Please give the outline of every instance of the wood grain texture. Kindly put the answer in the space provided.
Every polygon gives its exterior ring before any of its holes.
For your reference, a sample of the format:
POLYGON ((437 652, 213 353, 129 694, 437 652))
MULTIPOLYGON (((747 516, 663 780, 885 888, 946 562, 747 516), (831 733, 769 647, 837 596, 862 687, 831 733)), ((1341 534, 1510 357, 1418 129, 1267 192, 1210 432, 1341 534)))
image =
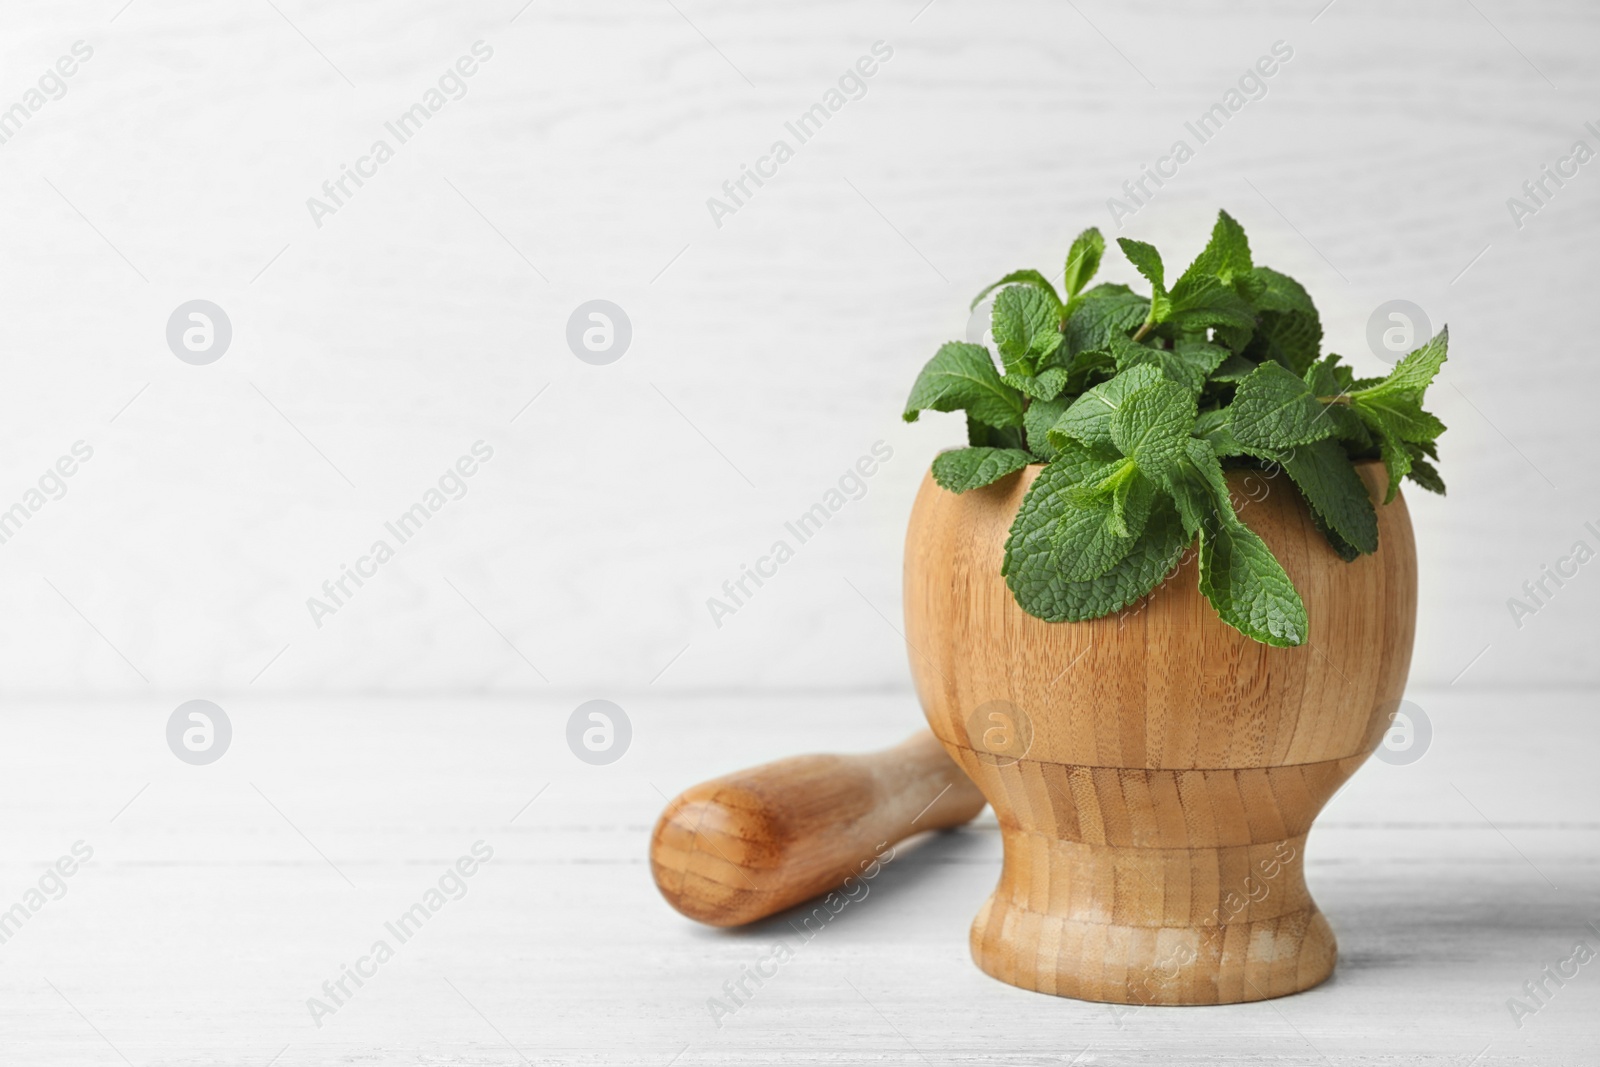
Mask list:
POLYGON ((836 887, 876 865, 882 850, 916 833, 959 825, 972 819, 984 806, 985 798, 949 757, 933 734, 922 730, 898 746, 866 755, 808 755, 778 761, 693 786, 669 803, 656 825, 649 848, 652 875, 665 900, 684 915, 716 927, 751 923, 836 887))
MULTIPOLYGON (((1301 991, 1323 981, 1335 966, 1335 938, 1304 887, 1304 838, 1321 807, 1378 744, 1402 696, 1416 624, 1416 553, 1403 497, 1379 509, 1380 552, 1347 564, 1333 554, 1286 476, 1230 472, 1241 518, 1271 546, 1305 600, 1310 626, 1308 644, 1291 650, 1262 646, 1223 624, 1200 593, 1192 552, 1153 594, 1121 612, 1085 623, 1045 623, 1018 607, 999 572, 1006 535, 1021 499, 1041 467, 1033 466, 992 486, 957 496, 925 479, 911 519, 906 556, 906 624, 916 688, 935 734, 989 798, 1001 823, 1006 859, 1000 883, 972 926, 971 949, 978 965, 1000 980, 1044 992, 1119 1003, 1199 1004, 1249 1001, 1301 991)), ((1385 479, 1381 464, 1358 465, 1377 500, 1385 479)))

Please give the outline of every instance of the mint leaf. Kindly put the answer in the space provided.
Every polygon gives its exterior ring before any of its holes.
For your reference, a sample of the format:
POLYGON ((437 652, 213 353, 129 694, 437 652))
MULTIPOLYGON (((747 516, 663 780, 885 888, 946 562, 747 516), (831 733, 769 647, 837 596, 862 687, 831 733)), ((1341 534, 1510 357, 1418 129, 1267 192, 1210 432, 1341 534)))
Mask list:
POLYGON ((1082 621, 1107 615, 1145 596, 1171 571, 1189 541, 1169 501, 1159 496, 1154 500, 1141 534, 1135 538, 1125 554, 1105 572, 1090 580, 1072 581, 1062 578, 1062 551, 1053 543, 1052 530, 1061 512, 1072 505, 1065 499, 1076 484, 1072 471, 1057 471, 1059 460, 1045 467, 1025 498, 1008 535, 1002 572, 1016 600, 1028 613, 1047 621, 1082 621))
POLYGON ((1174 296, 1185 279, 1201 275, 1213 275, 1226 285, 1231 285, 1235 279, 1249 276, 1253 270, 1250 247, 1242 227, 1224 211, 1220 211, 1208 245, 1188 268, 1174 289, 1174 296))
POLYGON ((1223 621, 1255 640, 1278 647, 1293 647, 1304 643, 1309 628, 1304 605, 1287 574, 1260 538, 1235 517, 1223 516, 1226 521, 1200 531, 1199 586, 1223 621))
POLYGON ((1098 228, 1089 228, 1078 235, 1071 245, 1064 268, 1063 287, 1070 301, 1097 272, 1105 247, 1104 239, 1098 228))
POLYGON ((1362 554, 1358 549, 1348 543, 1333 530, 1316 510, 1312 509, 1310 513, 1314 524, 1336 554, 1345 562, 1352 562, 1359 558, 1362 554))
POLYGON ((1059 577, 1068 582, 1089 580, 1104 574, 1127 554, 1147 517, 1154 495, 1147 486, 1130 504, 1128 492, 1123 488, 1141 480, 1134 465, 1122 460, 1097 470, 1082 483, 1057 498, 1054 512, 1045 523, 1059 577))
POLYGON ((1324 405, 1318 401, 1305 381, 1277 363, 1263 363, 1239 384, 1230 410, 1232 430, 1236 439, 1249 448, 1276 451, 1286 449, 1331 435, 1335 429, 1333 422, 1325 417, 1324 405))
POLYGON ((1182 456, 1165 474, 1162 483, 1172 499, 1187 536, 1192 538, 1209 526, 1216 527, 1226 520, 1237 521, 1229 492, 1218 457, 1207 442, 1191 437, 1185 444, 1182 456))
POLYGON ((1020 427, 1023 408, 1021 397, 1002 382, 988 351, 981 346, 963 342, 948 342, 923 368, 907 401, 903 419, 913 423, 923 409, 945 412, 963 409, 974 419, 994 427, 1020 427))
POLYGON ((943 488, 958 494, 990 484, 1028 465, 1032 457, 1025 451, 984 447, 970 447, 941 453, 932 462, 932 473, 936 482, 943 488))
POLYGON ((1255 370, 1258 364, 1238 354, 1230 353, 1226 358, 1208 377, 1213 381, 1227 383, 1236 383, 1241 381, 1255 370))
POLYGON ((1428 461, 1413 451, 1410 469, 1405 473, 1411 480, 1423 488, 1440 495, 1446 495, 1446 487, 1436 468, 1428 461))
POLYGON ((1150 301, 1121 284, 1107 283, 1095 287, 1077 298, 1065 324, 1066 355, 1074 357, 1083 352, 1108 349, 1113 336, 1124 335, 1144 322, 1149 312, 1150 301))
POLYGON ((1074 439, 1090 447, 1107 448, 1114 446, 1110 422, 1112 414, 1133 392, 1162 380, 1164 375, 1152 366, 1136 366, 1118 374, 1109 381, 1095 387, 1079 396, 1049 431, 1050 442, 1061 448, 1065 439, 1074 439))
POLYGON ((1119 245, 1130 262, 1151 285, 1152 293, 1150 308, 1146 322, 1159 323, 1165 321, 1171 315, 1172 303, 1164 283, 1164 267, 1158 251, 1147 243, 1128 238, 1118 238, 1119 245))
POLYGON ((1014 285, 1001 290, 992 311, 992 332, 1005 369, 1010 374, 1032 375, 1037 367, 1062 344, 1062 336, 1058 327, 1060 306, 1055 297, 1028 286, 1014 285))
POLYGON ((1015 284, 1021 284, 1033 287, 1046 294, 1060 304, 1055 289, 1049 280, 1037 270, 1024 269, 1011 272, 996 282, 986 287, 974 298, 969 306, 969 311, 975 310, 988 294, 1004 286, 1015 284))
POLYGON ((1194 436, 1208 443, 1217 457, 1238 456, 1246 453, 1244 446, 1237 441, 1232 432, 1230 415, 1228 409, 1212 409, 1199 414, 1193 432, 1194 436))
POLYGON ((1383 392, 1383 385, 1367 390, 1358 391, 1349 395, 1349 406, 1376 439, 1389 476, 1389 485, 1384 503, 1390 503, 1398 491, 1400 479, 1411 471, 1413 464, 1412 445, 1429 445, 1446 429, 1440 420, 1420 408, 1420 391, 1405 389, 1383 392))
POLYGON ((1422 393, 1432 382, 1447 357, 1448 327, 1442 329, 1429 341, 1403 358, 1380 384, 1359 391, 1364 395, 1381 395, 1400 392, 1415 392, 1419 401, 1422 393))
POLYGON ((1443 423, 1420 407, 1420 396, 1410 391, 1383 393, 1373 391, 1350 394, 1349 408, 1364 418, 1373 414, 1381 414, 1389 426, 1400 440, 1421 444, 1432 443, 1446 428, 1443 423))
POLYGON ((1069 370, 1061 367, 1052 367, 1034 375, 1008 373, 1002 376, 1002 381, 1033 399, 1046 401, 1053 400, 1061 394, 1069 379, 1069 370))
POLYGON ((1296 485, 1313 511, 1346 544, 1364 554, 1374 553, 1379 545, 1376 514, 1367 489, 1342 447, 1332 439, 1322 439, 1292 449, 1275 458, 1296 485))
POLYGON ((1161 349, 1117 335, 1111 339, 1111 349, 1118 371, 1136 365, 1147 364, 1161 369, 1168 378, 1198 395, 1209 376, 1229 355, 1226 349, 1206 342, 1187 340, 1179 340, 1172 349, 1161 349))
POLYGON ((974 419, 969 414, 966 419, 968 434, 968 444, 973 447, 986 447, 1021 450, 1025 448, 1025 435, 1021 427, 997 428, 974 419))
POLYGON ((1160 381, 1133 392, 1110 416, 1110 436, 1119 450, 1134 461, 1140 471, 1153 478, 1164 478, 1182 457, 1196 419, 1196 402, 1194 394, 1182 386, 1169 381, 1160 381))
POLYGON ((1336 553, 1348 561, 1377 549, 1377 510, 1351 457, 1382 456, 1392 501, 1402 477, 1442 494, 1435 443, 1446 427, 1421 406, 1446 357, 1448 336, 1443 330, 1381 378, 1357 380, 1336 354, 1323 358, 1321 317, 1305 289, 1291 277, 1255 264, 1250 243, 1235 218, 1219 211, 1207 245, 1170 284, 1162 256, 1147 242, 1119 238, 1121 250, 1152 289, 1148 299, 1117 283, 1088 286, 1100 267, 1107 242, 1097 229, 1086 229, 1072 242, 1057 288, 1039 271, 1015 271, 978 295, 973 307, 996 291, 992 320, 997 353, 959 342, 943 346, 918 377, 904 415, 911 422, 924 410, 965 410, 969 447, 941 454, 933 463, 936 482, 957 493, 996 483, 1036 459, 1046 463, 1023 501, 1006 542, 1002 572, 1018 604, 1036 616, 1054 621, 1098 618, 1150 593, 1195 538, 1200 542, 1200 588, 1226 622, 1256 640, 1289 647, 1307 640, 1305 605, 1266 545, 1239 519, 1222 465, 1279 468, 1287 475, 1273 484, 1304 499, 1317 529, 1336 553))
POLYGON ((1023 418, 1028 449, 1036 456, 1047 462, 1056 456, 1058 449, 1048 440, 1048 431, 1065 411, 1070 402, 1062 399, 1036 400, 1025 411, 1023 418))
POLYGON ((1154 293, 1165 296, 1164 267, 1159 252, 1150 244, 1130 238, 1118 238, 1118 243, 1127 258, 1150 284, 1154 293))
POLYGON ((1119 459, 1112 450, 1086 446, 1074 440, 1066 440, 1061 443, 1056 457, 1046 470, 1062 480, 1059 485, 1063 491, 1078 487, 1091 480, 1091 476, 1116 464, 1119 459))
POLYGON ((1351 369, 1340 364, 1339 355, 1331 354, 1307 369, 1303 378, 1312 392, 1325 403, 1324 416, 1333 422, 1335 429, 1334 436, 1348 444, 1353 452, 1360 453, 1368 452, 1375 447, 1374 441, 1361 419, 1343 399, 1356 387, 1351 369))
POLYGON ((1310 366, 1303 374, 1303 378, 1314 394, 1321 398, 1341 395, 1350 391, 1354 388, 1353 374, 1350 368, 1340 363, 1341 357, 1336 354, 1330 354, 1310 366))
POLYGON ((1215 327, 1222 327, 1248 330, 1256 325, 1254 309, 1230 287, 1214 276, 1202 275, 1191 277, 1187 275, 1173 287, 1165 319, 1182 331, 1192 331, 1215 327))
POLYGON ((1253 302, 1258 314, 1255 334, 1243 351, 1246 356, 1258 362, 1269 360, 1278 362, 1300 375, 1318 358, 1322 337, 1320 317, 1308 294, 1294 279, 1268 268, 1258 267, 1251 272, 1252 281, 1260 289, 1253 302))

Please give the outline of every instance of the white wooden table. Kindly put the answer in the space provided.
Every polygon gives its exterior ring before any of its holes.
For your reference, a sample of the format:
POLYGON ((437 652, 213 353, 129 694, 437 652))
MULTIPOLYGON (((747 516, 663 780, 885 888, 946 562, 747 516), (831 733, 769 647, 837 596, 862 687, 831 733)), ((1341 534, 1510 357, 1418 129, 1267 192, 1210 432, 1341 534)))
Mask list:
POLYGON ((919 724, 909 694, 694 700, 645 694, 619 698, 635 729, 630 751, 610 767, 582 765, 565 747, 564 724, 576 701, 234 702, 232 748, 208 768, 183 765, 164 746, 165 704, 14 705, 0 768, 0 906, 10 906, 80 839, 94 854, 0 949, 0 1060, 31 1064, 573 1063, 577 1064, 942 1063, 1578 1064, 1600 1063, 1600 963, 1586 966, 1518 1029, 1505 1002, 1582 938, 1600 948, 1585 922, 1600 921, 1600 814, 1591 753, 1567 741, 1595 711, 1593 692, 1412 693, 1435 727, 1430 751, 1409 767, 1370 762, 1330 805, 1310 840, 1308 877, 1341 942, 1341 962, 1332 981, 1299 997, 1247 1006, 1132 1011, 1026 993, 984 977, 967 959, 967 925, 998 874, 999 842, 992 817, 904 849, 859 899, 804 943, 783 916, 735 933, 695 927, 657 897, 644 860, 649 830, 665 798, 701 778, 788 753, 880 747, 919 724), (386 929, 480 840, 494 853, 404 944, 386 929), (796 954, 719 1028, 707 1005, 782 938, 796 954), (395 953, 316 1026, 306 1003, 382 938, 395 953))

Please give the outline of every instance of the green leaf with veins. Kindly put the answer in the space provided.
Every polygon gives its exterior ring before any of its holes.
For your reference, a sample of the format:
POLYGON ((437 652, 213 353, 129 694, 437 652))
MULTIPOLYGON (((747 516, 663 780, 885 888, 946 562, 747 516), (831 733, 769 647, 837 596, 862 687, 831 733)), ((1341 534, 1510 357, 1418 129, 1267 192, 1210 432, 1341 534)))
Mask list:
POLYGON ((1448 327, 1442 329, 1432 339, 1400 360, 1382 383, 1359 390, 1355 395, 1385 395, 1395 393, 1416 393, 1419 400, 1421 392, 1431 384, 1447 357, 1448 327))
POLYGON ((1325 408, 1302 379, 1278 364, 1269 362, 1261 365, 1238 385, 1233 403, 1230 408, 1232 429, 1235 438, 1249 449, 1282 450, 1329 436, 1335 432, 1334 422, 1325 417, 1325 408))
POLYGON ((1207 442, 1191 437, 1185 443, 1183 453, 1179 460, 1168 469, 1162 480, 1163 486, 1172 499, 1187 536, 1191 538, 1201 533, 1208 524, 1214 525, 1222 521, 1218 515, 1234 516, 1231 499, 1218 457, 1207 442))
POLYGON ((1110 435, 1117 448, 1134 462, 1140 471, 1152 478, 1165 478, 1182 457, 1197 417, 1195 396, 1188 389, 1169 381, 1160 381, 1133 392, 1111 413, 1110 435))
POLYGON ((906 422, 915 422, 921 410, 950 411, 965 409, 970 417, 994 427, 1020 427, 1023 408, 1021 396, 1002 382, 989 353, 984 347, 964 342, 949 342, 926 364, 914 385, 903 416, 906 422))
POLYGON ((1231 418, 1228 409, 1222 408, 1203 412, 1198 416, 1193 432, 1194 436, 1210 445, 1215 455, 1219 458, 1246 454, 1246 450, 1233 435, 1231 427, 1231 418))
POLYGON ((1146 364, 1157 367, 1170 379, 1197 394, 1201 391, 1209 375, 1230 354, 1225 349, 1207 342, 1179 340, 1172 349, 1161 349, 1117 335, 1111 339, 1111 349, 1118 370, 1125 370, 1132 366, 1146 364))
POLYGON ((993 483, 1026 466, 1033 459, 1027 451, 981 447, 970 447, 941 453, 932 463, 932 473, 935 480, 941 487, 958 494, 993 483))
POLYGON ((1352 562, 1360 557, 1361 553, 1330 528, 1318 512, 1312 509, 1310 513, 1313 523, 1326 540, 1333 551, 1345 562, 1352 562))
POLYGON ((1082 231, 1072 243, 1064 266, 1063 285, 1069 301, 1078 294, 1097 271, 1105 249, 1104 239, 1097 227, 1082 231))
POLYGON ((1165 296, 1166 290, 1164 282, 1164 266, 1159 252, 1150 244, 1130 238, 1118 238, 1118 243, 1129 261, 1149 283, 1156 294, 1165 296))
POLYGON ((1422 488, 1440 495, 1446 495, 1446 487, 1437 470, 1429 460, 1422 457, 1414 446, 1408 446, 1408 450, 1412 450, 1411 466, 1405 475, 1422 488))
POLYGON ((1253 302, 1258 315, 1255 334, 1243 351, 1245 355, 1256 361, 1271 360, 1278 362, 1297 374, 1302 373, 1318 358, 1322 337, 1320 317, 1308 294, 1294 279, 1268 268, 1257 267, 1250 274, 1260 288, 1253 302))
POLYGON ((1109 381, 1090 389, 1075 400, 1049 432, 1051 442, 1060 448, 1064 439, 1074 439, 1091 447, 1108 448, 1114 444, 1111 429, 1111 415, 1134 392, 1163 379, 1162 371, 1150 366, 1136 366, 1118 374, 1109 381))
POLYGON ((1171 316, 1172 303, 1164 283, 1164 267, 1159 252, 1147 243, 1128 238, 1118 238, 1118 243, 1129 261, 1149 283, 1152 289, 1150 307, 1146 321, 1150 323, 1161 323, 1171 316))
POLYGON ((1060 459, 1046 466, 1025 497, 1007 539, 1002 573, 1019 604, 1029 613, 1047 621, 1082 621, 1107 615, 1147 595, 1176 564, 1189 540, 1169 500, 1158 494, 1154 498, 1142 531, 1119 560, 1103 573, 1089 580, 1073 581, 1063 578, 1062 551, 1051 536, 1063 511, 1071 506, 1066 497, 1077 484, 1077 469, 1061 469, 1060 459))
POLYGON ((1203 528, 1200 536, 1199 587, 1225 622, 1259 642, 1281 647, 1295 647, 1305 642, 1309 625, 1303 603, 1285 571, 1262 540, 1235 517, 1212 528, 1203 528))
POLYGON ((1341 357, 1336 354, 1331 354, 1314 363, 1304 372, 1303 378, 1314 394, 1319 397, 1329 397, 1341 395, 1350 391, 1354 388, 1353 374, 1350 368, 1341 364, 1341 357))
POLYGON ((1226 285, 1231 285, 1236 278, 1249 276, 1253 270, 1250 247, 1242 227, 1224 211, 1220 211, 1209 242, 1206 247, 1185 271, 1178 284, 1174 284, 1174 295, 1187 277, 1203 275, 1214 276, 1226 285))
POLYGON ((1123 486, 1140 478, 1136 467, 1124 458, 1099 468, 1061 497, 1049 531, 1050 545, 1055 554, 1060 575, 1066 581, 1085 581, 1103 574, 1128 553, 1147 516, 1155 494, 1148 491, 1139 493, 1130 510, 1123 486))
POLYGON ((1378 546, 1377 518, 1368 490, 1343 449, 1334 439, 1321 439, 1308 444, 1302 444, 1277 455, 1261 453, 1261 458, 1279 463, 1299 490, 1313 511, 1347 544, 1361 553, 1374 553, 1378 546))
POLYGON ((1174 287, 1170 295, 1170 309, 1166 317, 1176 328, 1186 331, 1217 327, 1251 328, 1255 325, 1255 313, 1252 307, 1230 287, 1214 276, 1204 275, 1192 276, 1186 275, 1174 287))
POLYGON ((1063 355, 1074 357, 1083 352, 1108 349, 1113 336, 1123 335, 1141 325, 1147 316, 1151 302, 1122 284, 1105 283, 1085 292, 1074 301, 1073 309, 1066 321, 1065 333, 1066 343, 1063 355))
POLYGON ((1223 362, 1208 376, 1211 381, 1226 383, 1238 383, 1254 371, 1259 364, 1238 354, 1229 353, 1223 362))
POLYGON ((1034 400, 1053 400, 1059 396, 1067 385, 1070 374, 1066 368, 1052 367, 1033 375, 1007 373, 1002 376, 1002 382, 1018 390, 1034 400))
POLYGON ((1058 325, 1060 306, 1055 299, 1025 285, 1011 285, 1001 290, 994 303, 994 314, 990 321, 994 332, 994 342, 1008 374, 1030 374, 1061 347, 1061 331, 1058 325))
POLYGON ((1028 449, 1042 460, 1049 461, 1057 455, 1057 448, 1048 440, 1048 431, 1068 406, 1070 402, 1064 399, 1034 400, 1023 414, 1024 427, 1028 449))
POLYGON ((1431 444, 1446 428, 1438 419, 1420 408, 1420 392, 1411 390, 1380 393, 1363 391, 1350 394, 1349 406, 1377 441, 1390 481, 1384 503, 1390 503, 1398 491, 1400 479, 1411 471, 1413 460, 1409 445, 1431 444))

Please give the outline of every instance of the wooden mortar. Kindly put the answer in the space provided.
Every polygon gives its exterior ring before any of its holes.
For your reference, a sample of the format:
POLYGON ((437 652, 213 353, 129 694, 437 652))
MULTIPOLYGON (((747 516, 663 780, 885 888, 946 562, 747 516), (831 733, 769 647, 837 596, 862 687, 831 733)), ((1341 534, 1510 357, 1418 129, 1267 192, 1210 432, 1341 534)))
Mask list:
MULTIPOLYGON (((1224 624, 1198 590, 1194 552, 1149 597, 1107 617, 1082 623, 1045 623, 1020 609, 1000 573, 1007 533, 1026 490, 1043 467, 1035 465, 987 487, 956 496, 925 477, 911 516, 905 562, 906 631, 915 683, 933 733, 985 794, 1001 822, 1005 862, 998 886, 978 913, 969 937, 974 960, 990 975, 1023 988, 1084 999, 1131 1004, 1216 1004, 1258 1000, 1306 990, 1330 976, 1337 956, 1334 935, 1307 891, 1302 871, 1306 836, 1320 808, 1378 745, 1401 698, 1411 655, 1416 609, 1415 545, 1404 499, 1377 506, 1380 549, 1349 564, 1333 553, 1286 474, 1235 471, 1227 475, 1243 520, 1273 549, 1305 601, 1309 642, 1288 650, 1259 644, 1224 624)), ((1357 464, 1375 502, 1388 482, 1381 463, 1357 464)))

